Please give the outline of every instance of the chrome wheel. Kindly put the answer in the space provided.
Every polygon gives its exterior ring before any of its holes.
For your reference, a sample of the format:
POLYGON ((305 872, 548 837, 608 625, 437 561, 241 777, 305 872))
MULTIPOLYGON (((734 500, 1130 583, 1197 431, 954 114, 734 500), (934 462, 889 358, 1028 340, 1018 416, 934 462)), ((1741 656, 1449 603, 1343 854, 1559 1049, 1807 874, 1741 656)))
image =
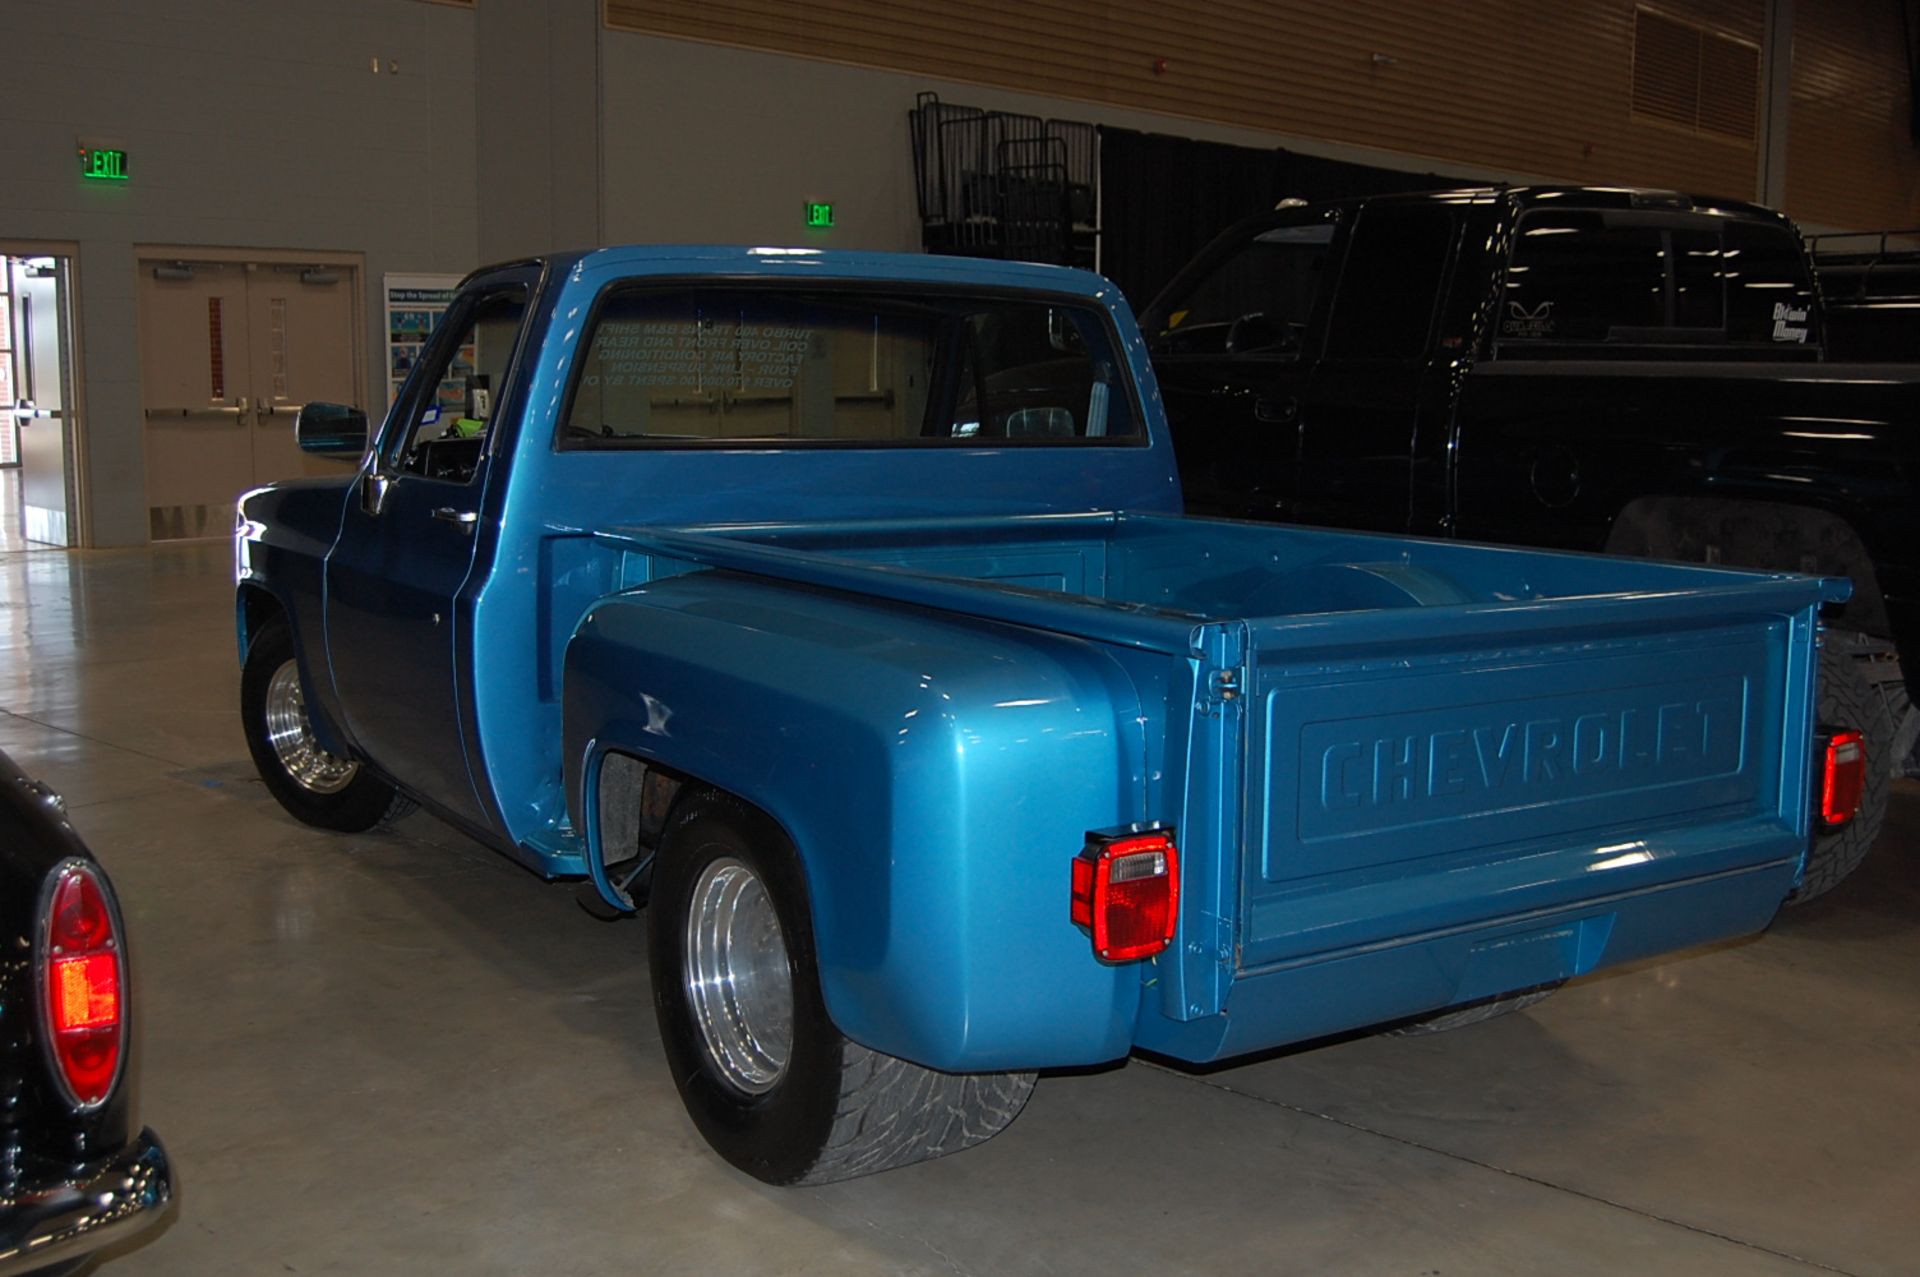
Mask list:
POLYGON ((791 1051, 794 1019, 790 966, 785 942, 773 903, 760 879, 741 861, 723 857, 704 867, 693 889, 688 916, 683 977, 689 1002, 709 1056, 728 1083, 749 1096, 768 1092, 784 1074, 791 1051))
POLYGON ((321 747, 313 733, 305 708, 303 691, 295 661, 287 659, 272 675, 265 697, 266 734, 281 768, 302 788, 316 794, 334 794, 344 789, 358 773, 358 763, 333 756, 321 747))

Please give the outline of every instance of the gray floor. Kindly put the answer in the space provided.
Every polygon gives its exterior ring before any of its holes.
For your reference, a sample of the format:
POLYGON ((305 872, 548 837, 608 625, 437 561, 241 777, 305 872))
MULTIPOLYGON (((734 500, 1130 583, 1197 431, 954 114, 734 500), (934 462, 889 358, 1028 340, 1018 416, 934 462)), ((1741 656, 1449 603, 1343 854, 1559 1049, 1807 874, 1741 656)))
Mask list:
POLYGON ((178 1210, 164 1231, 107 1263, 107 1274, 862 1273, 1763 1274, 1914 1274, 1920 1259, 1920 788, 1901 787, 1890 833, 1863 871, 1826 900, 1787 913, 1765 937, 1580 982, 1526 1015, 1433 1039, 1361 1038, 1196 1077, 1148 1064, 1043 1081, 1025 1115, 1001 1138, 957 1158, 821 1190, 772 1191, 732 1172, 703 1149, 666 1076, 650 1012, 640 924, 600 925, 579 912, 567 887, 544 884, 422 815, 381 836, 337 837, 294 825, 252 780, 237 722, 229 548, 218 544, 133 552, 0 554, 0 745, 67 794, 75 822, 112 870, 126 904, 138 968, 144 1116, 165 1138, 182 1175, 178 1210))

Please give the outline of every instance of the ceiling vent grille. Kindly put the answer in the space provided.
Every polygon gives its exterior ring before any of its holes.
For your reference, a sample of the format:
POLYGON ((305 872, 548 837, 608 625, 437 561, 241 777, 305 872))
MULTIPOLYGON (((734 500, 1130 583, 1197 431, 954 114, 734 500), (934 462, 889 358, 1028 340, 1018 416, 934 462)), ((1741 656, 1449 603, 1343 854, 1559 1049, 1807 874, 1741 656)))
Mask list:
POLYGON ((1697 133, 1752 144, 1756 133, 1760 54, 1759 46, 1646 8, 1636 8, 1631 107, 1635 116, 1681 127, 1697 133))

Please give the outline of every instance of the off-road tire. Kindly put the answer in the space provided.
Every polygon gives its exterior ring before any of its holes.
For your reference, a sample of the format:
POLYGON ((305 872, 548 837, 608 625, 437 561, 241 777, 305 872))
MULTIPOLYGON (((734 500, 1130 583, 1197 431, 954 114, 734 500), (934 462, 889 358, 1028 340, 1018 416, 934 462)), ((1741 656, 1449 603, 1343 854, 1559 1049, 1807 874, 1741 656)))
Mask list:
POLYGON ((1877 838, 1885 819, 1892 776, 1903 771, 1920 719, 1912 715, 1899 661, 1893 644, 1852 630, 1829 630, 1823 635, 1817 717, 1823 727, 1859 730, 1866 740, 1868 773, 1859 809, 1852 821, 1830 834, 1818 829, 1818 812, 1801 886, 1787 899, 1789 904, 1802 904, 1829 892, 1857 868, 1877 838))
POLYGON ((1424 1036, 1470 1026, 1511 1014, 1540 1003, 1558 990, 1564 982, 1556 982, 1447 1008, 1431 1016, 1398 1025, 1386 1031, 1392 1036, 1424 1036))
POLYGON ((292 633, 285 616, 276 616, 261 626, 249 644, 242 674, 241 709, 245 737, 256 768, 267 789, 287 812, 305 824, 343 832, 361 832, 398 819, 413 811, 417 804, 362 763, 349 783, 335 792, 323 793, 306 787, 288 771, 273 746, 268 729, 267 696, 274 675, 295 659, 292 633))
POLYGON ((733 1166, 771 1185, 815 1185, 858 1177, 959 1151, 995 1136, 1018 1116, 1034 1087, 1033 1073, 953 1074, 938 1072, 851 1042, 836 1029, 826 1010, 819 983, 806 882, 797 852, 776 823, 731 797, 709 792, 687 794, 678 805, 662 837, 648 913, 650 967, 657 1018, 669 1066, 690 1117, 710 1145, 733 1166), (785 950, 793 1003, 791 1044, 783 1069, 765 1092, 751 1095, 727 1077, 698 1019, 688 987, 688 923, 695 891, 709 866, 720 860, 738 862, 758 878, 773 906, 785 950))

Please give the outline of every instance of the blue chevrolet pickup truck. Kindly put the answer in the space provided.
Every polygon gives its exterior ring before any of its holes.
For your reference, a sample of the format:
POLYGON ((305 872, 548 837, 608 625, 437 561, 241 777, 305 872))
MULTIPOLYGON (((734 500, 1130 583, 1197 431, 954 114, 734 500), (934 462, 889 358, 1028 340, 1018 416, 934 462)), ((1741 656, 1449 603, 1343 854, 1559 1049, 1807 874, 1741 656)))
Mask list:
POLYGON ((382 426, 343 406, 309 405, 296 425, 303 448, 344 458, 352 473, 256 490, 242 501, 237 553, 243 716, 262 779, 294 817, 326 828, 365 830, 418 804, 543 875, 588 879, 608 910, 646 910, 650 975, 666 1054, 694 1123, 728 1161, 771 1183, 824 1183, 977 1144, 1014 1119, 1041 1069, 1097 1064, 1143 1049, 1198 1063, 1370 1025, 1480 1018, 1598 967, 1764 928, 1799 877, 1814 822, 1845 819, 1860 778, 1857 741, 1822 738, 1812 717, 1819 608, 1846 596, 1842 581, 1185 517, 1155 379, 1125 300, 1101 277, 1063 269, 932 257, 684 247, 613 249, 487 268, 468 279, 382 426))

